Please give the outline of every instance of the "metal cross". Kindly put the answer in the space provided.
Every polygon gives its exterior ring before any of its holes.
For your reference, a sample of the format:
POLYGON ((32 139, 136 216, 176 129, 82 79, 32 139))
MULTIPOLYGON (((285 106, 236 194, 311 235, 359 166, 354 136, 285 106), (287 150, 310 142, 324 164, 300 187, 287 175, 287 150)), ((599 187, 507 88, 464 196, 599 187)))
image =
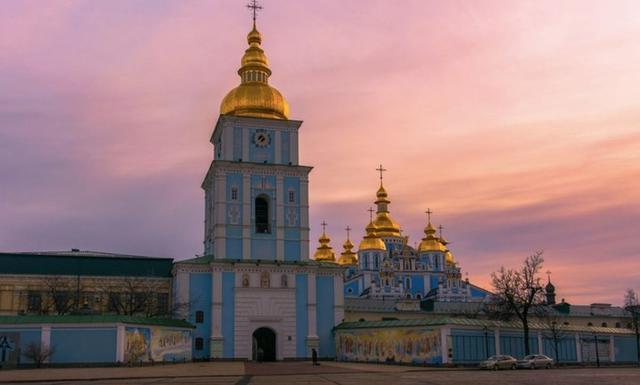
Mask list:
POLYGON ((427 211, 424 212, 426 213, 428 218, 428 222, 430 223, 431 219, 432 210, 431 212, 430 208, 428 208, 427 211))
POLYGON ((325 229, 327 225, 327 224, 324 220, 321 224, 323 228, 323 234, 325 233, 325 229))
POLYGON ((348 225, 345 229, 347 233, 347 239, 349 239, 351 229, 348 225))
POLYGON ((373 208, 370 207, 367 211, 369 211, 370 215, 370 220, 372 223, 372 216, 374 211, 373 208))
POLYGON ((247 5, 246 7, 251 10, 253 19, 254 26, 255 26, 256 20, 256 16, 258 11, 263 9, 263 7, 262 6, 258 4, 257 0, 251 0, 247 5))
POLYGON ((384 169, 382 164, 380 164, 379 168, 378 168, 375 170, 380 172, 380 179, 382 182, 383 176, 383 172, 387 171, 387 169, 384 169))
POLYGON ((444 227, 441 225, 438 226, 439 232, 439 237, 442 238, 442 231, 444 227))

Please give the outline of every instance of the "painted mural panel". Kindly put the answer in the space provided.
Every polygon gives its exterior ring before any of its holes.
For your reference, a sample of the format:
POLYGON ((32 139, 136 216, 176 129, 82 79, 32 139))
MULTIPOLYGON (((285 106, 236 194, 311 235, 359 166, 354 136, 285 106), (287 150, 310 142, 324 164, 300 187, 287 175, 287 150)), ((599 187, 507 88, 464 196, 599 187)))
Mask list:
POLYGON ((124 359, 128 362, 133 361, 137 362, 160 361, 178 361, 191 360, 191 331, 178 329, 169 329, 157 327, 126 327, 125 332, 125 344, 124 359))
POLYGON ((336 347, 338 359, 346 361, 389 362, 419 364, 437 364, 442 362, 442 354, 440 340, 440 331, 431 329, 395 330, 387 329, 379 330, 365 330, 339 331, 336 336, 336 347))
POLYGON ((20 350, 19 348, 20 344, 20 337, 18 333, 14 333, 0 332, 0 367, 7 365, 14 365, 18 363, 20 350))

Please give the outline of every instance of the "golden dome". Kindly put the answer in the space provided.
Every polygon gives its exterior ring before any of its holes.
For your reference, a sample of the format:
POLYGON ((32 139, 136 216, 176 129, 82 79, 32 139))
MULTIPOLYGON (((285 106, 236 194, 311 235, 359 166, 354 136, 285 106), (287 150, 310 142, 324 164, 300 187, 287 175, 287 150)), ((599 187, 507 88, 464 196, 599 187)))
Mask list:
POLYGON ((422 240, 418 248, 418 252, 423 252, 436 251, 445 252, 447 248, 440 242, 439 238, 435 236, 436 230, 433 226, 429 220, 424 232, 426 236, 422 240))
POLYGON ((314 259, 317 261, 330 262, 335 262, 335 255, 333 250, 331 246, 329 245, 330 239, 323 230, 323 234, 320 236, 319 241, 320 244, 317 249, 314 255, 314 259))
POLYGON ((241 61, 241 66, 238 72, 241 78, 241 84, 229 92, 222 101, 220 108, 220 114, 227 115, 277 119, 288 119, 289 111, 289 106, 286 100, 278 90, 268 84, 268 79, 271 74, 268 64, 268 60, 260 45, 262 40, 261 35, 254 26, 253 30, 248 34, 247 38, 249 45, 244 54, 241 61))
POLYGON ((353 244, 348 237, 343 246, 344 250, 341 254, 338 263, 341 265, 353 265, 357 264, 357 257, 356 253, 352 251, 353 244))
POLYGON ((388 195, 381 182, 380 187, 376 193, 377 199, 375 203, 377 206, 377 215, 374 223, 376 227, 376 232, 379 237, 401 237, 400 227, 398 223, 393 220, 389 215, 388 206, 390 202, 388 199, 388 195))
POLYGON ((366 228, 367 233, 363 238, 359 246, 359 250, 386 250, 386 246, 380 238, 377 233, 377 227, 373 222, 369 222, 366 228))

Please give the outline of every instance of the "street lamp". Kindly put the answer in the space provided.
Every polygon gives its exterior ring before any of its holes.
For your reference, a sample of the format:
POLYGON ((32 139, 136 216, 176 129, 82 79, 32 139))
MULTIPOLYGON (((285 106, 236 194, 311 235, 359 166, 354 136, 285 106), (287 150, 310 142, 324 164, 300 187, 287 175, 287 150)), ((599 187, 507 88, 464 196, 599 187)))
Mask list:
POLYGON ((484 345, 485 355, 485 359, 488 359, 489 355, 488 354, 488 329, 486 325, 484 327, 483 325, 484 339, 484 345))

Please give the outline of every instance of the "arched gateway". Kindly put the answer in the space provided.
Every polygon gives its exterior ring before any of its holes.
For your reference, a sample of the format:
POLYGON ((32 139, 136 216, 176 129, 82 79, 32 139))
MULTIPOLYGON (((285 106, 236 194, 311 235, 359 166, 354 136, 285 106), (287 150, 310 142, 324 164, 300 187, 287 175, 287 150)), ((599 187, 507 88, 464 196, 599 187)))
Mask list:
POLYGON ((252 357, 254 361, 276 361, 276 333, 272 329, 265 327, 257 328, 253 333, 253 352, 252 357))

